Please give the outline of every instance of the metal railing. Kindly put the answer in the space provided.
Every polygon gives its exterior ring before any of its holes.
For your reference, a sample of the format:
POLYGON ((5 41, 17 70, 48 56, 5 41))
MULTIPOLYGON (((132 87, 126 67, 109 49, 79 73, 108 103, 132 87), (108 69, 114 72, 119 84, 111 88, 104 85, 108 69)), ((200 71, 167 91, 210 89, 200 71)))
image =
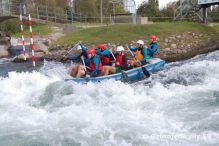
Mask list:
MULTIPOLYGON (((28 5, 21 3, 17 0, 12 0, 13 2, 7 4, 7 11, 5 10, 4 9, 4 14, 8 16, 18 17, 21 13, 24 16, 28 16, 26 15, 31 14, 32 18, 36 20, 45 22, 45 23, 49 22, 60 23, 73 23, 77 22, 84 23, 100 23, 101 21, 100 17, 87 17, 87 16, 80 13, 74 13, 74 11, 70 8, 66 10, 60 9, 54 7, 43 5, 28 5)), ((131 14, 126 16, 114 16, 104 17, 102 18, 103 23, 107 24, 124 23, 136 23, 136 15, 134 18, 131 14)), ((0 5, 0 11, 2 10, 3 12, 3 10, 0 5)))

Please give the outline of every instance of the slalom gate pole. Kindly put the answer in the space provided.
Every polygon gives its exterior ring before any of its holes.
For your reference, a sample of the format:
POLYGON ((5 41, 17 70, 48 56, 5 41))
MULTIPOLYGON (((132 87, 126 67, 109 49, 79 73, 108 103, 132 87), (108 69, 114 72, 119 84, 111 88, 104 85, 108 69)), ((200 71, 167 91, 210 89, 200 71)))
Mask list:
POLYGON ((30 46, 32 53, 32 59, 33 65, 35 68, 35 52, 34 54, 35 46, 34 45, 32 35, 33 37, 32 28, 32 23, 31 16, 29 13, 29 22, 30 34, 29 32, 30 40, 30 46))
POLYGON ((24 59, 26 62, 26 54, 25 43, 24 34, 24 30, 22 18, 22 14, 20 14, 20 20, 19 25, 20 23, 20 28, 22 40, 22 44, 23 50, 24 59))

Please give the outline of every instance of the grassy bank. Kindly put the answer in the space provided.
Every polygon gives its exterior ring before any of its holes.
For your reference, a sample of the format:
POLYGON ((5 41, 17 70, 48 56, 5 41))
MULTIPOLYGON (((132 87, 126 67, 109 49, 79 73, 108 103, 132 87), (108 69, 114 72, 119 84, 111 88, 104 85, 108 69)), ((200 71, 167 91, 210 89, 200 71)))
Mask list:
MULTIPOLYGON (((18 19, 12 19, 5 21, 1 23, 0 24, 0 28, 7 33, 14 37, 21 37, 19 21, 18 19)), ((33 35, 47 35, 53 32, 52 31, 52 30, 48 25, 36 23, 33 22, 32 27, 33 25, 33 35)), ((29 37, 29 26, 28 21, 24 20, 24 33, 25 37, 29 37)))
POLYGON ((215 28, 208 26, 195 23, 182 22, 178 22, 176 23, 158 23, 147 25, 140 25, 124 24, 108 26, 95 28, 91 28, 79 30, 75 32, 71 33, 64 37, 58 40, 57 44, 62 45, 72 44, 77 42, 79 40, 87 44, 96 44, 101 42, 106 43, 111 42, 109 43, 124 44, 132 42, 130 41, 135 41, 139 39, 148 40, 148 36, 151 34, 154 34, 158 36, 160 44, 163 45, 164 43, 165 38, 172 35, 180 35, 187 32, 191 32, 203 34, 208 34, 205 36, 203 36, 203 41, 207 40, 210 38, 214 38, 219 35, 218 34, 215 30, 215 28))
MULTIPOLYGON (((219 34, 219 23, 217 23, 212 26, 219 34)), ((218 39, 219 39, 219 38, 218 37, 218 39)))

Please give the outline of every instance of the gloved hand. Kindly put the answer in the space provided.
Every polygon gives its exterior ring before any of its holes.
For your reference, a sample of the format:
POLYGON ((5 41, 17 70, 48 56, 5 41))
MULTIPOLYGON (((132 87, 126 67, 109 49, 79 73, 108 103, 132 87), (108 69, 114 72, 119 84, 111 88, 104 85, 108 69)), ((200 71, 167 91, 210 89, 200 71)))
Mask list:
POLYGON ((116 66, 120 66, 120 63, 118 62, 116 62, 116 66))

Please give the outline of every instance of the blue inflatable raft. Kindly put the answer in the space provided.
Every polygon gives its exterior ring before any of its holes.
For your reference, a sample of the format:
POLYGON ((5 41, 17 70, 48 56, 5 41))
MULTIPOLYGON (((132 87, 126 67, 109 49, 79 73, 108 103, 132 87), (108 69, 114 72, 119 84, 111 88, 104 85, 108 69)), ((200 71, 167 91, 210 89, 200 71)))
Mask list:
POLYGON ((63 80, 66 81, 73 81, 78 83, 82 83, 83 84, 89 82, 94 82, 94 83, 109 79, 113 79, 117 81, 133 82, 138 81, 144 79, 145 79, 145 75, 144 70, 149 71, 151 73, 156 72, 163 69, 165 64, 165 61, 161 59, 157 58, 152 58, 149 63, 141 67, 134 68, 130 70, 126 71, 123 71, 123 73, 112 74, 107 76, 104 76, 92 78, 78 78, 68 77, 63 80))

